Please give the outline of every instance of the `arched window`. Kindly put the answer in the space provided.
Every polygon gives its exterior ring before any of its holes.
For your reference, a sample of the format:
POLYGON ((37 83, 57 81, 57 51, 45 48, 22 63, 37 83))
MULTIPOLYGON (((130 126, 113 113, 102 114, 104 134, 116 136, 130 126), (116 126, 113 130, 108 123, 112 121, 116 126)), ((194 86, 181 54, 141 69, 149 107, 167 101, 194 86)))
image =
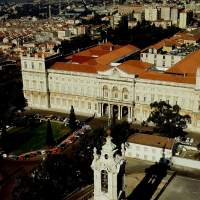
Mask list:
POLYGON ((102 170, 101 173, 101 191, 106 192, 107 194, 108 190, 108 174, 106 170, 102 170))
POLYGON ((118 88, 117 87, 113 87, 112 92, 112 97, 114 98, 118 98, 118 88))
POLYGON ((108 97, 108 87, 107 86, 103 86, 103 97, 108 97))
POLYGON ((122 93, 123 99, 126 100, 128 99, 128 92, 127 88, 123 88, 122 93))

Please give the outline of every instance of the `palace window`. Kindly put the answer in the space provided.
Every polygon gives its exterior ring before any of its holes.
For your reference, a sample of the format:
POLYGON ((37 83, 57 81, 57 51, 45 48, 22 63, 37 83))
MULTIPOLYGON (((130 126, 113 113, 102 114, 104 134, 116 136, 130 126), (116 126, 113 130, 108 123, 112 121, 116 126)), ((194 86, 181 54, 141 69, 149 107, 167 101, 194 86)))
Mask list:
POLYGON ((124 96, 124 99, 128 99, 128 95, 126 93, 124 96))
POLYGON ((136 101, 139 101, 139 96, 136 96, 136 101))
POLYGON ((108 87, 107 86, 103 86, 103 97, 108 97, 108 87))
POLYGON ((108 190, 108 174, 106 170, 102 170, 101 173, 101 191, 106 192, 107 194, 108 190))
POLYGON ((25 60, 24 64, 24 68, 27 68, 27 62, 25 60))
POLYGON ((28 88, 29 88, 29 80, 25 80, 25 87, 28 88))
POLYGON ((41 99, 41 105, 44 105, 45 103, 45 96, 42 96, 41 99))
POLYGON ((91 104, 92 103, 88 102, 88 107, 89 111, 91 108, 91 104))
POLYGON ((44 82, 42 81, 40 81, 40 89, 43 90, 44 86, 44 82))
POLYGON ((31 63, 32 69, 34 69, 34 62, 31 63))
POLYGON ((36 89, 36 81, 34 79, 32 82, 32 88, 35 89, 36 89))
POLYGON ((113 87, 112 92, 112 97, 114 98, 118 98, 118 91, 117 87, 113 87))
POLYGON ((154 96, 155 97, 153 93, 151 96, 151 102, 155 101, 154 100, 154 96))
POLYGON ((42 63, 39 63, 39 70, 42 70, 42 63))
POLYGON ((128 92, 127 88, 123 88, 122 92, 123 98, 123 99, 127 100, 128 98, 128 92))

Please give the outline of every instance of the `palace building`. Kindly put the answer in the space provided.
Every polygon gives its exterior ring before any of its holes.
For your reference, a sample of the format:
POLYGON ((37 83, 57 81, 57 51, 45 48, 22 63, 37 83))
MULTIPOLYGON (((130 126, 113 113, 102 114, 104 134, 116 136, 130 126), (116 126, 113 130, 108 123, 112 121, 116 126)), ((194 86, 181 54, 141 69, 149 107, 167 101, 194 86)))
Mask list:
POLYGON ((62 57, 55 53, 45 51, 31 54, 22 55, 21 60, 24 95, 28 102, 28 106, 32 108, 47 109, 59 111, 69 112, 71 105, 73 105, 77 114, 86 115, 90 115, 95 113, 99 117, 104 116, 111 117, 114 115, 119 119, 126 119, 130 122, 141 122, 149 117, 151 102, 163 100, 168 102, 172 105, 178 104, 182 108, 181 113, 191 115, 192 121, 188 128, 193 131, 200 131, 200 50, 193 52, 185 57, 174 65, 166 70, 161 72, 154 70, 153 65, 136 59, 140 58, 140 49, 131 45, 119 46, 108 42, 99 44, 95 46, 66 57, 62 57))

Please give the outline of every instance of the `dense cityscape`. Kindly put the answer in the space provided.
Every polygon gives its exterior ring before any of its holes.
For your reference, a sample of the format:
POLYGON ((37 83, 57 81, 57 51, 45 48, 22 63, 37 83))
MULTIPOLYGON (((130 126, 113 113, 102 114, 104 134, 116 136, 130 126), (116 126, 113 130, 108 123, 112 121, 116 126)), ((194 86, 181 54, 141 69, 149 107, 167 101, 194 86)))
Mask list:
POLYGON ((191 200, 200 200, 200 193, 199 189, 200 181, 200 1, 184 0, 71 0, 1 0, 0 5, 0 161, 0 200, 172 200, 176 199, 191 200))

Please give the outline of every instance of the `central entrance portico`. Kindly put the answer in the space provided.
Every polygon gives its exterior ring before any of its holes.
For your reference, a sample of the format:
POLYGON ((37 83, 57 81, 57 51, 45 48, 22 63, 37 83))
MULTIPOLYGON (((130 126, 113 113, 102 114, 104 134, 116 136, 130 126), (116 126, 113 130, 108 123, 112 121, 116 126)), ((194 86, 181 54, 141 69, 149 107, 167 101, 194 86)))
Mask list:
POLYGON ((130 122, 132 122, 133 116, 133 106, 131 105, 123 105, 118 103, 114 104, 110 102, 111 103, 104 102, 100 102, 102 103, 98 103, 98 116, 101 117, 106 117, 111 118, 115 117, 115 119, 122 120, 126 120, 130 122))
POLYGON ((113 67, 108 70, 102 72, 98 72, 98 76, 100 89, 98 99, 97 97, 98 105, 98 116, 101 117, 114 118, 120 120, 126 120, 130 122, 132 122, 133 118, 134 100, 134 87, 135 81, 134 83, 135 76, 134 74, 130 74, 116 67, 113 67))

